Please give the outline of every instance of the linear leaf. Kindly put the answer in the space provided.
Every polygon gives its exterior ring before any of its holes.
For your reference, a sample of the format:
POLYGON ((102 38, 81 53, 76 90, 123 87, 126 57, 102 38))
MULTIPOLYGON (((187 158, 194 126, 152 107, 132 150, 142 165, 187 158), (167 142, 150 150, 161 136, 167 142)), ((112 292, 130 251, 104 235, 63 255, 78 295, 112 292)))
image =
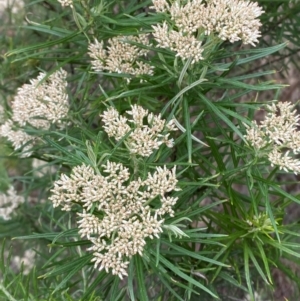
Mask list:
POLYGON ((141 300, 146 301, 148 300, 148 296, 146 286, 144 277, 145 277, 144 271, 143 270, 143 266, 142 259, 140 255, 136 255, 134 258, 134 260, 136 271, 137 282, 139 290, 141 300))
MULTIPOLYGON (((194 285, 199 288, 203 290, 209 294, 213 297, 217 299, 218 299, 218 297, 210 291, 207 287, 203 285, 199 282, 189 276, 183 272, 169 261, 167 259, 160 255, 159 259, 162 264, 163 264, 179 277, 194 285)), ((153 252, 152 250, 151 253, 153 252)))
POLYGON ((228 265, 223 263, 207 257, 203 256, 198 253, 193 252, 183 248, 179 246, 165 241, 164 244, 175 250, 179 251, 180 254, 192 257, 202 261, 208 262, 215 265, 219 265, 225 267, 231 267, 228 265))

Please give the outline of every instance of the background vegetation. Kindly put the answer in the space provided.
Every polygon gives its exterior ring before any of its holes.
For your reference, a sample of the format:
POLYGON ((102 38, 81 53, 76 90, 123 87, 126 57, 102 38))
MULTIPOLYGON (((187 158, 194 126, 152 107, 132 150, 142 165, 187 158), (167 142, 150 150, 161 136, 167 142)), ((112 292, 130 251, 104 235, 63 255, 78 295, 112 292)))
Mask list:
MULTIPOLYGON (((31 156, 23 159, 3 137, 0 147, 0 189, 4 194, 11 185, 26 199, 16 210, 10 220, 0 219, 1 256, 0 263, 0 300, 218 300, 298 300, 300 284, 298 277, 299 259, 299 205, 298 176, 271 166, 267 159, 257 157, 255 152, 244 139, 247 127, 255 119, 262 119, 264 105, 276 100, 290 101, 284 98, 292 69, 296 75, 299 68, 299 1, 258 1, 265 11, 261 18, 261 39, 256 47, 219 41, 206 48, 206 59, 200 63, 192 65, 175 57, 173 51, 149 46, 151 60, 155 72, 152 77, 133 78, 128 83, 126 74, 93 71, 87 53, 88 44, 96 38, 101 41, 120 35, 134 35, 140 32, 152 33, 152 26, 164 18, 148 9, 152 1, 74 1, 74 9, 63 7, 56 0, 27 2, 16 14, 13 9, 17 3, 13 2, 2 12, 0 23, 0 103, 5 109, 3 120, 11 115, 11 104, 18 88, 44 70, 49 75, 62 68, 68 72, 68 93, 70 101, 69 126, 64 129, 39 130, 27 127, 27 133, 40 137, 44 142, 35 146, 31 156), (61 173, 70 174, 72 168, 82 163, 96 165, 100 167, 107 159, 122 163, 130 168, 136 163, 139 175, 144 175, 165 164, 170 168, 176 165, 179 190, 171 195, 179 197, 175 207, 175 216, 166 218, 164 224, 170 226, 156 239, 148 240, 142 256, 135 255, 130 262, 128 276, 122 280, 110 273, 94 269, 91 262, 92 254, 86 250, 91 243, 79 236, 76 224, 76 209, 70 212, 63 212, 49 201, 54 182, 59 179, 61 173), (148 158, 133 158, 124 146, 106 135, 99 115, 111 104, 122 114, 134 104, 138 104, 167 120, 175 118, 180 129, 173 136, 176 145, 170 149, 164 146, 148 158), (34 253, 33 266, 21 259, 30 248, 34 253), (37 158, 53 170, 32 165, 37 158)), ((294 90, 298 83, 297 78, 291 85, 294 90)))

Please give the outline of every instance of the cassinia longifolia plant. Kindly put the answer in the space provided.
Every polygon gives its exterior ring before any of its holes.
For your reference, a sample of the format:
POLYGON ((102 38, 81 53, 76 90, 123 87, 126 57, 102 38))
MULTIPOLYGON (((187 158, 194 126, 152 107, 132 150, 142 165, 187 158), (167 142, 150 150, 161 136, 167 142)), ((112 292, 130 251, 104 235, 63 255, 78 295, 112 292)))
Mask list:
POLYGON ((246 72, 257 61, 284 48, 285 44, 268 47, 257 46, 265 37, 261 35, 261 16, 268 13, 257 2, 246 0, 198 0, 108 1, 51 0, 43 2, 44 7, 35 2, 27 6, 26 28, 36 34, 36 43, 24 41, 12 49, 6 49, 4 66, 26 65, 22 76, 9 81, 3 77, 0 83, 7 86, 0 101, 0 130, 2 158, 1 165, 5 170, 0 196, 1 257, 0 292, 1 300, 212 300, 265 300, 261 294, 271 294, 274 283, 272 275, 276 267, 300 285, 296 274, 285 265, 289 261, 299 262, 299 225, 296 220, 289 219, 286 213, 290 205, 299 206, 299 196, 289 191, 300 171, 300 152, 299 117, 296 103, 265 100, 263 92, 268 91, 276 99, 283 86, 268 80, 273 71, 246 72), (9 251, 8 240, 12 238, 13 246, 9 251), (40 16, 31 18, 33 11, 40 16))

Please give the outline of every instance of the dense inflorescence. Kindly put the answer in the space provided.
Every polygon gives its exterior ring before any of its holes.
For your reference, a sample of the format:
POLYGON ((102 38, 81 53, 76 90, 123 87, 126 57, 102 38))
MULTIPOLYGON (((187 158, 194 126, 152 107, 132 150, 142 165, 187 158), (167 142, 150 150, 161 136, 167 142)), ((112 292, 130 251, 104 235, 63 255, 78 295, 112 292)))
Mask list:
MULTIPOLYGON (((148 63, 141 60, 141 57, 146 57, 149 51, 146 49, 139 47, 138 43, 147 47, 151 46, 147 34, 141 34, 137 36, 119 36, 109 39, 107 43, 107 47, 104 46, 104 42, 102 41, 95 40, 94 43, 89 44, 89 55, 92 59, 91 63, 92 65, 92 69, 97 72, 106 71, 116 73, 122 73, 134 76, 148 75, 153 76, 153 67, 148 63)), ((127 78, 128 83, 131 78, 127 78)))
POLYGON ((10 220, 17 207, 22 203, 24 202, 24 197, 17 195, 17 194, 13 186, 11 186, 7 191, 4 195, 4 193, 0 194, 0 217, 5 220, 10 220))
POLYGON ((157 46, 163 48, 168 48, 177 53, 176 55, 184 59, 192 58, 191 64, 203 59, 202 54, 204 50, 202 43, 203 38, 199 39, 202 34, 206 35, 215 34, 222 40, 227 40, 232 43, 240 40, 245 44, 250 44, 254 46, 260 36, 259 28, 261 24, 257 18, 264 12, 260 6, 255 2, 239 0, 212 0, 205 3, 201 0, 188 1, 186 4, 181 4, 180 1, 174 1, 171 5, 165 0, 153 0, 153 7, 157 12, 168 14, 171 20, 168 24, 165 20, 162 24, 153 25, 154 30, 153 35, 158 44, 157 46))
POLYGON ((300 173, 300 161, 292 156, 300 153, 300 136, 298 130, 300 115, 297 115, 293 104, 289 102, 280 102, 276 105, 274 104, 266 106, 268 113, 264 120, 259 125, 255 120, 249 128, 249 125, 245 137, 248 141, 256 150, 261 152, 266 155, 272 166, 277 166, 281 169, 294 172, 296 174, 300 173))
POLYGON ((35 137, 26 133, 23 127, 30 126, 37 129, 41 129, 45 130, 49 129, 52 124, 56 125, 60 127, 64 127, 64 119, 68 115, 69 107, 68 96, 66 91, 67 83, 66 79, 67 75, 66 71, 65 72, 62 68, 46 78, 46 73, 40 73, 38 77, 35 79, 30 80, 30 84, 25 84, 19 88, 15 97, 12 103, 12 117, 5 122, 0 127, 0 136, 6 137, 12 144, 15 150, 17 150, 25 146, 23 150, 23 156, 28 156, 31 154, 30 150, 34 143, 35 137))
POLYGON ((132 176, 128 168, 120 163, 107 161, 102 167, 103 171, 95 173, 92 167, 83 165, 73 168, 70 177, 64 174, 55 182, 50 199, 55 207, 62 206, 62 210, 70 211, 75 204, 80 204, 83 209, 82 213, 78 213, 78 219, 79 234, 92 242, 92 246, 88 250, 93 251, 95 266, 117 275, 121 278, 127 275, 127 268, 131 257, 136 254, 142 254, 147 238, 159 237, 164 221, 163 215, 175 216, 173 208, 178 198, 168 195, 173 191, 179 190, 177 186, 176 168, 169 170, 165 167, 157 167, 153 174, 149 173, 146 179, 131 180, 132 176))
POLYGON ((149 156, 163 144, 166 144, 169 148, 173 147, 174 143, 173 139, 169 138, 170 133, 168 132, 177 130, 174 124, 174 120, 167 121, 161 118, 161 115, 155 115, 142 107, 137 105, 133 105, 131 110, 126 111, 128 118, 124 116, 121 116, 115 108, 111 107, 100 115, 104 124, 104 129, 109 137, 113 137, 118 141, 128 134, 128 135, 125 139, 125 143, 128 147, 130 153, 139 155, 145 157, 149 156))

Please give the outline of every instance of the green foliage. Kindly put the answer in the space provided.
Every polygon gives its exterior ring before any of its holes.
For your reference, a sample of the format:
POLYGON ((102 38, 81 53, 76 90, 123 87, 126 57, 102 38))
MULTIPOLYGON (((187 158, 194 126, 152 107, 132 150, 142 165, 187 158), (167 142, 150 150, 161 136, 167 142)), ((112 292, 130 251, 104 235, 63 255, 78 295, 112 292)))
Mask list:
MULTIPOLYGON (((13 183, 26 200, 15 210, 11 220, 0 220, 0 237, 2 245, 0 265, 0 300, 100 300, 242 300, 248 294, 253 301, 258 292, 272 290, 274 285, 272 270, 277 267, 300 287, 298 276, 283 264, 283 259, 299 264, 299 221, 284 222, 286 210, 291 203, 300 204, 299 195, 292 195, 288 189, 296 180, 281 182, 279 177, 285 174, 265 158, 258 157, 244 137, 258 109, 271 102, 264 99, 264 92, 268 91, 277 99, 283 86, 270 79, 275 72, 269 68, 257 69, 255 63, 276 55, 280 58, 294 54, 298 48, 297 32, 299 19, 295 16, 299 5, 298 1, 258 1, 264 8, 261 44, 255 48, 224 42, 212 34, 203 39, 204 59, 192 65, 191 59, 183 60, 170 50, 156 47, 155 41, 148 46, 133 42, 137 46, 149 50, 150 62, 154 69, 154 76, 144 75, 137 77, 122 73, 92 70, 87 46, 96 39, 103 41, 121 35, 134 35, 153 32, 152 26, 163 20, 164 16, 148 10, 152 1, 74 1, 74 7, 62 7, 56 0, 27 2, 26 11, 27 24, 8 23, 12 34, 0 34, 1 55, 0 88, 3 92, 0 101, 5 110, 4 119, 12 115, 11 104, 18 87, 36 77, 42 69, 49 76, 62 67, 68 74, 68 90, 70 109, 65 128, 52 126, 48 129, 37 129, 27 124, 23 131, 37 138, 30 158, 18 157, 20 151, 14 151, 6 140, 1 138, 0 191, 5 191, 13 183), (159 166, 175 167, 179 190, 169 194, 178 199, 174 208, 175 216, 164 216, 163 233, 153 239, 147 238, 142 256, 137 253, 131 258, 127 277, 120 279, 109 271, 95 269, 91 260, 94 254, 87 250, 93 243, 78 234, 77 213, 82 212, 83 204, 77 202, 68 213, 54 207, 49 198, 55 182, 62 173, 69 175, 74 167, 84 163, 100 173, 107 160, 123 164, 133 173, 132 179, 144 179, 159 166), (161 145, 149 158, 131 154, 126 139, 130 134, 118 141, 108 136, 99 117, 109 106, 113 106, 122 114, 135 103, 168 121, 173 120, 178 129, 174 134, 174 148, 161 145), (14 256, 23 254, 27 247, 35 250, 36 267, 24 274, 25 265, 16 270, 11 263, 14 256), (43 172, 42 167, 31 167, 32 159, 41 159, 47 167, 55 168, 55 172, 43 172), (286 40, 293 42, 296 47, 290 47, 286 40)), ((100 215, 95 206, 89 210, 100 215)), ((151 200, 151 206, 156 207, 156 200, 151 200)))

